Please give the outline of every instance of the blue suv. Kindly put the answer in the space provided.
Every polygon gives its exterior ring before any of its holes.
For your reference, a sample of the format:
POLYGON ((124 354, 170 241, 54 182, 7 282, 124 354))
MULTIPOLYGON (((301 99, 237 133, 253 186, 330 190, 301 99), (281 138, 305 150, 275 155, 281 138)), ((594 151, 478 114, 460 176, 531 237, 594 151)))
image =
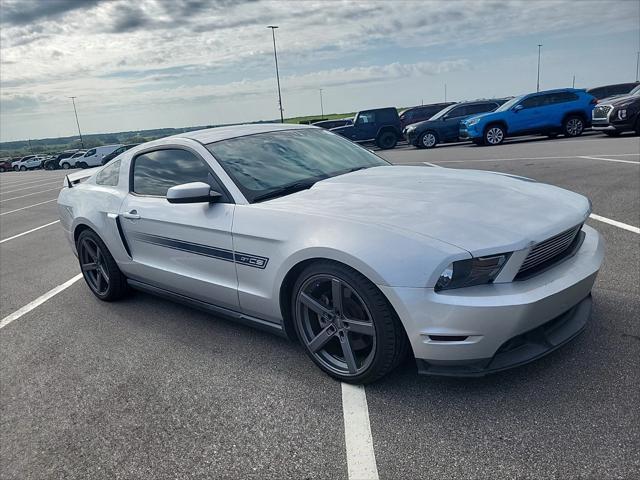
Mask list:
POLYGON ((550 137, 554 137, 561 133, 568 137, 573 137, 581 135, 585 128, 590 125, 591 117, 591 112, 597 100, 583 90, 575 89, 558 89, 529 94, 516 97, 505 103, 493 112, 471 117, 461 122, 459 135, 460 139, 469 139, 479 145, 500 145, 506 137, 536 134, 546 134, 550 137))

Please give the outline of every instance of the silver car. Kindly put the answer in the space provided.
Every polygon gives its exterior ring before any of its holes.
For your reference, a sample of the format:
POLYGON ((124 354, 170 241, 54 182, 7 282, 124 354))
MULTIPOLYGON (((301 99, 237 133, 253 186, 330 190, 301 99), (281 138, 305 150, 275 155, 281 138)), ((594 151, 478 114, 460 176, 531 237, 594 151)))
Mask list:
POLYGON ((516 366, 541 357, 571 340, 583 330, 590 316, 592 287, 604 256, 600 234, 584 223, 591 211, 590 201, 581 195, 522 177, 488 172, 391 165, 373 153, 333 133, 314 127, 263 124, 217 128, 185 133, 136 146, 102 168, 68 175, 58 200, 60 218, 90 290, 105 302, 121 298, 131 287, 174 299, 300 341, 315 364, 330 375, 345 382, 372 383, 395 368, 408 353, 414 357, 422 374, 478 376, 516 366))

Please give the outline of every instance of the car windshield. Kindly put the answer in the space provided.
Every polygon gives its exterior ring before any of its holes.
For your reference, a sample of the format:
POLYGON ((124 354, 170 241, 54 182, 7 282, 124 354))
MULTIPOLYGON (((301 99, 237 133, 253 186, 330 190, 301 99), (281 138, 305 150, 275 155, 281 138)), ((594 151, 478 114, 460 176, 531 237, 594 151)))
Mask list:
POLYGON ((444 116, 445 115, 455 107, 457 106, 457 104, 453 104, 441 110, 429 119, 430 120, 436 120, 444 116))
POLYGON ((498 112, 501 112, 506 111, 510 109, 523 99, 524 96, 519 96, 511 99, 503 104, 497 109, 494 111, 498 112))
POLYGON ((634 96, 640 96, 640 85, 638 85, 630 91, 629 95, 634 96))
POLYGON ((292 193, 292 188, 308 188, 316 181, 365 168, 390 165, 386 161, 367 150, 339 136, 321 129, 301 129, 258 134, 230 139, 208 144, 207 148, 215 157, 250 202, 292 193))

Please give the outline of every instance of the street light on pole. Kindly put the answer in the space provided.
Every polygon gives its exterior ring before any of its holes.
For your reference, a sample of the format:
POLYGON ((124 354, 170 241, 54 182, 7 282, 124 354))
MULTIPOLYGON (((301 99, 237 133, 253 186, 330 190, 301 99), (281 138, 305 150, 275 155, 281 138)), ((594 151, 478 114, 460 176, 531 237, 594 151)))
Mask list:
POLYGON ((324 119, 323 101, 322 93, 323 89, 321 87, 319 90, 320 101, 321 111, 321 118, 324 119))
POLYGON ((78 130, 80 140, 81 144, 81 147, 84 148, 84 146, 80 128, 77 112, 75 104, 75 96, 70 96, 72 97, 67 97, 72 99, 75 116, 78 130))
POLYGON ((636 82, 640 81, 640 51, 638 51, 637 54, 636 73, 636 82))
POLYGON ((273 25, 266 26, 272 30, 274 54, 276 73, 277 80, 278 94, 279 107, 280 111, 281 123, 284 123, 282 102, 281 95, 279 75, 276 44, 275 35, 275 29, 280 27, 273 25))
POLYGON ((538 55, 537 74, 537 90, 535 91, 539 92, 540 90, 540 68, 541 52, 541 48, 544 44, 538 44, 538 55))

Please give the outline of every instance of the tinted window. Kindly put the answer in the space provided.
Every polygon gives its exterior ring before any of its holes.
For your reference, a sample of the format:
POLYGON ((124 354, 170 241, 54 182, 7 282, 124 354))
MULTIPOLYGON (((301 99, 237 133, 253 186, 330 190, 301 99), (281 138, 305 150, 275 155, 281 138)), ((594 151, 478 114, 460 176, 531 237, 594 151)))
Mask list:
POLYGON ((521 104, 524 108, 531 108, 538 107, 544 104, 544 95, 536 95, 538 96, 534 96, 526 98, 521 104))
POLYGON ((342 174, 354 169, 388 165, 385 161, 363 148, 339 136, 323 130, 315 129, 293 130, 258 134, 226 140, 206 145, 246 197, 252 202, 255 198, 284 186, 300 182, 313 181, 342 174))
POLYGON ((190 152, 178 149, 159 150, 140 155, 135 158, 133 168, 133 181, 132 190, 136 193, 144 195, 166 196, 167 190, 171 187, 186 183, 199 181, 210 183, 209 170, 204 161, 190 152))
POLYGON ((453 109, 447 114, 447 118, 455 118, 467 115, 467 107, 465 106, 460 106, 453 109))
POLYGON ((610 87, 609 86, 608 95, 619 95, 628 93, 634 86, 634 84, 623 84, 621 85, 614 85, 610 87))
POLYGON ((569 102, 578 100, 579 96, 574 93, 570 92, 559 92, 552 95, 552 99, 550 103, 558 103, 569 102))
POLYGON ((115 186, 118 184, 120 168, 121 161, 117 160, 108 166, 103 169, 97 174, 96 179, 96 184, 100 185, 115 186))
POLYGON ((397 111, 396 111, 392 109, 386 109, 388 110, 383 110, 379 111, 377 115, 378 117, 378 121, 383 122, 391 122, 396 120, 397 116, 397 111))
POLYGON ((92 149, 85 153, 87 154, 83 155, 88 157, 91 156, 92 156, 96 154, 96 149, 92 149))
POLYGON ((471 115, 489 112, 493 110, 498 106, 494 103, 481 103, 483 104, 467 105, 467 114, 471 115))

